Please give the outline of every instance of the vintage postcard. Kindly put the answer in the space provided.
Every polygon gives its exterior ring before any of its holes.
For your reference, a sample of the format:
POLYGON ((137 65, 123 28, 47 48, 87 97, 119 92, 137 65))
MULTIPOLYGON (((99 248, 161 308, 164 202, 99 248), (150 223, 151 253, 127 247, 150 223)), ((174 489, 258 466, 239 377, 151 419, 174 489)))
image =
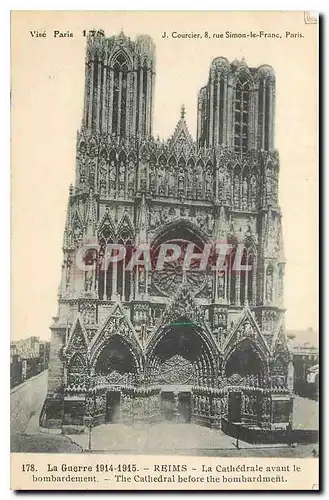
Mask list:
POLYGON ((12 283, 13 289, 11 351, 11 487, 15 490, 189 490, 319 490, 318 380, 319 376, 318 315, 318 14, 307 12, 144 12, 14 11, 11 17, 12 172, 12 283))

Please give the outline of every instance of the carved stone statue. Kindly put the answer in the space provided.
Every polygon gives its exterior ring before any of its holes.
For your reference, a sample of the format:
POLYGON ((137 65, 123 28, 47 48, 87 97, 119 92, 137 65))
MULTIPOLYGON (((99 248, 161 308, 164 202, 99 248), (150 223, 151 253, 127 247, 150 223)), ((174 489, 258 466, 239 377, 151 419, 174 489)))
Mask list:
POLYGON ((155 167, 154 163, 151 163, 150 166, 149 180, 150 192, 153 195, 157 194, 156 193, 156 178, 155 167))
POLYGON ((145 271, 146 270, 142 269, 139 272, 139 291, 142 293, 144 293, 146 289, 145 271))
POLYGON ((283 299, 283 293, 284 289, 283 282, 284 274, 284 270, 281 268, 279 268, 278 285, 278 298, 281 303, 283 299))
POLYGON ((272 199, 272 190, 273 186, 272 179, 272 172, 270 171, 267 172, 266 183, 266 197, 267 203, 271 203, 272 199))
POLYGON ((235 178, 234 185, 233 199, 235 208, 239 208, 240 202, 240 186, 239 179, 237 178, 235 178))
POLYGON ((105 158, 101 158, 99 165, 99 188, 101 195, 105 195, 107 190, 107 167, 105 158))
POLYGON ((158 210, 154 210, 150 212, 150 228, 153 229, 159 226, 160 222, 161 224, 159 212, 158 210))
POLYGON ((161 163, 158 169, 158 194, 163 195, 164 193, 164 189, 165 173, 165 169, 163 165, 161 163))
POLYGON ((201 197, 201 196, 203 189, 203 173, 201 164, 197 164, 196 167, 195 177, 196 179, 196 186, 197 198, 201 197))
POLYGON ((77 243, 80 241, 83 235, 83 230, 81 226, 77 225, 75 225, 73 230, 73 234, 74 242, 77 243))
POLYGON ((218 197, 220 200, 224 199, 225 187, 225 170, 223 166, 221 166, 218 173, 218 197))
POLYGON ((224 285, 225 283, 224 278, 224 274, 222 271, 218 277, 218 294, 219 298, 224 298, 224 285))
POLYGON ((88 275, 87 275, 85 279, 85 291, 87 292, 91 292, 92 288, 93 279, 92 274, 88 275))
POLYGON ((79 180, 81 184, 84 184, 86 179, 86 163, 85 150, 85 146, 81 145, 78 151, 77 155, 77 159, 79 175, 79 180))
POLYGON ((232 191, 231 176, 229 172, 227 172, 225 176, 225 193, 226 203, 230 204, 231 203, 232 191))
POLYGON ((124 162, 121 161, 119 165, 119 191, 121 195, 123 195, 125 187, 125 166, 124 162))
POLYGON ((275 173, 273 173, 271 181, 271 191, 272 195, 273 203, 276 203, 277 201, 277 182, 276 178, 275 173))
POLYGON ((134 162, 130 161, 128 167, 127 179, 128 191, 129 196, 133 196, 134 190, 135 172, 134 162))
POLYGON ((168 185, 168 195, 170 196, 174 196, 175 194, 175 181, 176 173, 174 167, 171 165, 168 169, 167 173, 168 177, 167 179, 168 185))
POLYGON ((90 186, 94 186, 95 182, 96 163, 96 161, 97 160, 93 159, 91 160, 90 160, 88 165, 89 173, 89 180, 90 186))
POLYGON ((210 168, 208 168, 206 172, 206 177, 205 181, 206 185, 206 197, 211 200, 213 188, 213 178, 212 173, 210 168))
POLYGON ((250 206, 251 210, 255 210, 256 209, 256 205, 257 193, 256 179, 254 175, 252 175, 250 181, 250 206))
POLYGON ((184 193, 184 189, 185 173, 184 169, 181 167, 179 171, 178 178, 178 188, 179 194, 183 194, 184 193))
POLYGON ((114 160, 111 160, 110 165, 109 171, 110 187, 110 191, 113 192, 116 190, 116 165, 114 160))
POLYGON ((244 179, 242 185, 242 209, 245 210, 247 209, 248 205, 248 185, 246 179, 244 179))
POLYGON ((251 325, 247 322, 244 327, 244 333, 245 337, 250 338, 254 336, 254 331, 251 325))
POLYGON ((188 170, 187 175, 187 196, 188 198, 192 198, 193 194, 193 172, 190 170, 188 170))

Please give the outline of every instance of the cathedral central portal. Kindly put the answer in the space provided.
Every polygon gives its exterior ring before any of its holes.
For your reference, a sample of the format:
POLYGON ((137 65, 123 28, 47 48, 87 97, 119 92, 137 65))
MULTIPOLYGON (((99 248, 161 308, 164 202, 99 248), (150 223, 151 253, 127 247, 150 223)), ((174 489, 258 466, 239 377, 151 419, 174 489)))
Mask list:
MULTIPOLYGON (((128 423, 145 422, 154 423, 163 421, 188 422, 194 421, 193 404, 193 387, 200 385, 212 386, 216 377, 214 355, 197 325, 185 318, 181 317, 161 328, 147 347, 144 355, 140 352, 134 351, 132 346, 114 333, 110 339, 104 341, 102 346, 96 349, 92 356, 91 374, 87 396, 90 411, 98 423, 108 422, 113 423, 128 423)), ((70 406, 70 397, 67 396, 64 408, 70 406)), ((74 357, 71 363, 75 365, 74 357)))

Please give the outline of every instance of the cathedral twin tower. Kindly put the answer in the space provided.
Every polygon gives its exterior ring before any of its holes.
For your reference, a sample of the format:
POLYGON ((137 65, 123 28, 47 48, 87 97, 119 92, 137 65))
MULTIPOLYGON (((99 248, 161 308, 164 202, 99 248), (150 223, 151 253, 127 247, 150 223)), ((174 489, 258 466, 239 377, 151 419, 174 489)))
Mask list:
MULTIPOLYGON (((155 80, 155 44, 149 36, 139 35, 134 43, 122 33, 117 37, 106 38, 102 30, 89 34, 86 60, 85 93, 83 127, 86 132, 96 132, 124 138, 139 137, 150 139, 152 135, 152 126, 155 80)), ((249 149, 262 149, 270 151, 274 148, 275 77, 272 68, 264 65, 257 69, 247 67, 244 61, 229 63, 226 58, 218 57, 212 63, 209 74, 208 84, 201 89, 198 96, 197 135, 197 145, 210 147, 224 145, 245 152, 249 149)))
POLYGON ((127 39, 122 32, 118 37, 105 38, 104 31, 98 31, 89 35, 86 59, 85 94, 83 126, 86 131, 102 133, 124 138, 137 136, 147 138, 151 137, 155 76, 155 47, 151 38, 144 35, 138 36, 135 42, 127 39))
POLYGON ((275 408, 271 403, 272 392, 288 393, 290 359, 284 331, 283 284, 285 264, 278 193, 279 161, 274 143, 275 76, 270 66, 248 67, 244 60, 231 62, 220 56, 211 63, 207 85, 200 89, 197 101, 197 141, 193 139, 186 124, 184 107, 172 136, 166 142, 152 137, 152 126, 155 84, 155 44, 149 36, 141 35, 133 41, 122 33, 108 38, 102 30, 89 32, 87 42, 83 121, 77 136, 76 182, 70 189, 63 243, 63 260, 58 313, 53 322, 47 398, 42 416, 44 426, 82 425, 91 417, 94 424, 109 421, 151 421, 160 417, 193 422, 220 427, 223 418, 229 418, 233 386, 240 393, 241 410, 261 425, 272 425, 275 419, 285 421, 289 418, 290 400, 286 398, 280 407, 280 415, 274 418, 275 408), (148 244, 156 256, 163 242, 178 245, 184 253, 188 244, 193 243, 197 251, 220 240, 229 242, 234 250, 227 256, 226 267, 220 274, 209 267, 202 273, 195 265, 183 272, 181 260, 167 264, 163 269, 127 268, 127 260, 139 243, 148 244), (125 247, 126 259, 116 265, 104 265, 105 248, 111 242, 125 247), (76 252, 89 241, 98 241, 98 253, 91 252, 89 266, 81 269, 77 264, 76 252), (240 243, 244 248, 240 260, 252 270, 232 272, 232 263, 240 243))

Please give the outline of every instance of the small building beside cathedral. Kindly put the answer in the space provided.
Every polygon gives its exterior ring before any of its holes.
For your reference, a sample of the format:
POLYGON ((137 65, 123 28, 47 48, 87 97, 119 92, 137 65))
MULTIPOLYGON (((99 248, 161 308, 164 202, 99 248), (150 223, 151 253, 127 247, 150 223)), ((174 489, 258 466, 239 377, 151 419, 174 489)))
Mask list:
POLYGON ((107 38, 102 30, 90 33, 87 39, 83 119, 76 141, 76 184, 70 187, 63 243, 63 262, 57 314, 51 326, 51 346, 47 397, 41 419, 44 426, 60 428, 108 423, 155 423, 160 421, 189 422, 221 429, 225 421, 265 429, 285 428, 291 423, 293 367, 284 327, 283 287, 285 267, 281 215, 278 197, 279 157, 274 147, 275 95, 275 73, 269 65, 251 69, 244 60, 229 62, 224 56, 214 59, 197 98, 197 132, 195 141, 188 129, 184 107, 172 136, 166 141, 153 138, 152 131, 156 68, 155 46, 150 36, 140 35, 134 41, 122 34, 107 38), (201 271, 197 254, 202 254, 206 245, 212 249, 217 242, 225 242, 229 247, 222 270, 217 270, 209 263, 201 271), (180 257, 159 267, 153 263, 164 244, 180 249, 180 257), (135 251, 143 245, 151 250, 151 266, 128 265, 135 251), (107 248, 124 248, 124 257, 118 262, 107 262, 107 248), (184 269, 182 259, 191 243, 194 247, 194 256, 188 269, 184 269), (240 268, 235 269, 234 260, 240 260, 240 268), (79 266, 78 253, 86 266, 79 266))

